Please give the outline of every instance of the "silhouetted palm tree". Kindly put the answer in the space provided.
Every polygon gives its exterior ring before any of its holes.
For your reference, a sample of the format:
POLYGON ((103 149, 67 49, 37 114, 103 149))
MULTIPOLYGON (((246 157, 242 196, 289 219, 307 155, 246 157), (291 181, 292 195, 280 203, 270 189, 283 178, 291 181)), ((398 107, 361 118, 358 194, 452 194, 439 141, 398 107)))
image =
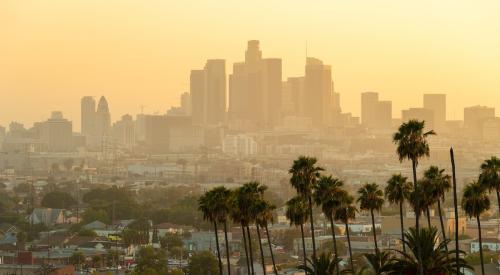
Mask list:
POLYGON ((380 211, 384 203, 384 194, 383 192, 376 183, 368 183, 363 186, 357 192, 359 196, 357 200, 360 205, 360 209, 363 210, 369 211, 371 215, 373 236, 374 238, 375 249, 375 253, 379 253, 376 234, 376 232, 374 215, 374 211, 380 211))
POLYGON ((308 260, 310 266, 304 265, 299 266, 299 269, 303 269, 307 275, 331 275, 335 273, 339 273, 339 260, 331 254, 321 253, 320 257, 316 261, 312 261, 308 260))
POLYGON ((408 200, 412 189, 411 184, 407 181, 407 177, 405 177, 400 174, 395 174, 388 180, 387 185, 385 189, 385 195, 387 200, 392 204, 397 204, 399 207, 400 215, 401 231, 403 246, 403 251, 406 252, 406 247, 404 241, 404 222, 403 205, 406 199, 408 200))
MULTIPOLYGON (((393 142, 397 144, 397 154, 400 161, 410 160, 412 163, 414 190, 418 192, 417 176, 416 169, 420 158, 424 156, 429 156, 430 152, 429 146, 427 140, 428 137, 435 134, 433 130, 426 132, 424 131, 425 127, 425 121, 409 120, 408 122, 404 123, 399 127, 397 132, 393 135, 393 142)), ((418 240, 419 228, 419 210, 418 208, 415 214, 416 221, 415 223, 417 238, 418 240)), ((418 253, 418 258, 421 259, 421 252, 418 253)), ((423 275, 422 268, 420 270, 420 274, 423 275)))
POLYGON ((307 266, 307 257, 305 247, 305 242, 303 225, 308 221, 309 216, 307 203, 302 196, 296 196, 286 202, 286 218, 290 221, 290 225, 300 226, 301 232, 302 243, 303 257, 303 264, 307 266))
POLYGON ((350 260, 351 268, 354 272, 353 258, 352 255, 352 251, 350 239, 349 224, 349 220, 355 219, 356 214, 357 210, 354 202, 354 198, 345 191, 339 195, 340 201, 340 205, 338 209, 335 213, 335 220, 339 220, 345 224, 345 227, 348 245, 349 251, 350 260))
POLYGON ((472 182, 465 186, 463 193, 462 204, 462 208, 470 218, 474 217, 477 221, 478 227, 479 243, 479 247, 481 264, 482 274, 485 275, 484 268, 482 242, 481 228, 480 219, 480 215, 486 211, 490 208, 490 201, 485 188, 480 183, 476 182, 472 182))
MULTIPOLYGON (((333 238, 334 257, 338 258, 337 244, 335 235, 334 216, 335 212, 340 205, 340 201, 338 196, 341 194, 343 185, 342 181, 331 176, 321 176, 316 187, 316 190, 314 194, 315 203, 322 208, 322 211, 325 216, 330 222, 332 238, 333 238)), ((338 268, 337 270, 338 274, 339 272, 338 268)))
POLYGON ((262 199, 255 202, 253 206, 254 208, 255 216, 256 230, 258 235, 261 258, 263 269, 264 274, 266 274, 265 267, 264 254, 262 246, 261 239, 260 228, 264 227, 266 231, 267 239, 269 246, 270 253, 273 265, 273 272, 277 275, 277 271, 271 244, 270 238, 270 234, 268 228, 268 223, 273 221, 273 211, 277 208, 271 204, 267 200, 262 199))
POLYGON ((389 274, 393 271, 392 268, 395 259, 390 252, 386 251, 380 251, 373 254, 368 253, 363 255, 367 263, 368 264, 361 269, 361 275, 367 273, 373 275, 382 275, 389 274))
MULTIPOLYGON (((459 270, 464 269, 474 270, 473 268, 467 264, 463 257, 459 259, 458 263, 451 257, 448 256, 456 252, 454 251, 446 252, 445 248, 450 240, 445 240, 438 243, 437 232, 436 228, 422 228, 419 234, 416 233, 415 228, 410 228, 405 234, 405 241, 410 253, 406 253, 402 251, 396 251, 399 255, 393 259, 393 263, 389 264, 389 270, 386 274, 416 274, 421 271, 425 274, 455 274, 453 273, 464 274, 459 270), (421 263, 418 262, 417 253, 418 255, 418 246, 422 251, 423 258, 421 263), (422 266, 423 270, 419 270, 422 266)), ((465 255, 464 251, 456 251, 460 254, 465 255)))
POLYGON ((228 274, 229 275, 231 274, 230 269, 230 257, 228 237, 228 231, 227 226, 228 218, 230 210, 231 191, 225 187, 221 186, 222 187, 216 187, 212 189, 215 215, 218 223, 222 223, 224 227, 224 231, 226 259, 228 274))
POLYGON ((496 192, 497 200, 499 207, 499 216, 500 214, 500 159, 494 156, 489 159, 485 160, 481 165, 480 183, 484 186, 489 189, 490 192, 494 190, 496 192))
POLYGON ((446 192, 448 192, 451 188, 451 176, 444 174, 445 170, 444 169, 440 169, 436 166, 432 166, 424 172, 424 180, 430 183, 431 189, 431 196, 433 201, 437 202, 439 216, 440 220, 440 224, 443 238, 443 240, 446 240, 446 234, 442 214, 441 201, 445 202, 444 201, 446 192))
POLYGON ((324 169, 318 166, 316 166, 317 160, 316 158, 301 156, 296 160, 294 160, 292 167, 289 171, 290 174, 292 174, 290 181, 292 186, 297 190, 298 194, 305 198, 308 202, 309 206, 309 216, 311 228, 311 234, 313 250, 313 260, 316 260, 316 249, 315 238, 314 225, 313 214, 312 195, 320 175, 320 171, 323 171, 324 169))
POLYGON ((200 197, 198 203, 198 208, 203 214, 204 219, 208 221, 213 223, 216 242, 216 246, 218 259, 219 269, 220 275, 224 274, 223 273, 222 263, 220 250, 219 243, 218 233, 218 229, 217 225, 218 215, 216 207, 215 195, 213 190, 210 190, 200 197))

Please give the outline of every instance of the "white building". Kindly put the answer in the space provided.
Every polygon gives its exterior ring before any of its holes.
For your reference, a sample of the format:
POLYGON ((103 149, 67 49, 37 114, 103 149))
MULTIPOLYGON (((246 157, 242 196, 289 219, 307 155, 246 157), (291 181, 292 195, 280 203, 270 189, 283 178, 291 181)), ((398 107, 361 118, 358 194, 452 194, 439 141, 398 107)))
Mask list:
POLYGON ((222 147, 223 153, 236 156, 242 156, 257 155, 257 144, 253 138, 246 135, 228 135, 224 137, 222 147))

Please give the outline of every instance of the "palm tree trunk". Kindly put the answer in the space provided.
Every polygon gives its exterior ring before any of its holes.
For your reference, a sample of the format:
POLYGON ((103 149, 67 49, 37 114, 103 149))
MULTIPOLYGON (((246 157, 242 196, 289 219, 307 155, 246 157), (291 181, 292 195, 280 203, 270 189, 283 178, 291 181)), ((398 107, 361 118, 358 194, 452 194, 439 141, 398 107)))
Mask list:
POLYGON ((400 214, 401 232, 401 238, 403 246, 403 252, 407 253, 406 252, 406 247, 404 239, 404 224, 403 207, 403 202, 400 202, 399 209, 400 207, 400 214))
POLYGON ((312 256, 313 254, 313 262, 316 262, 316 253, 315 234, 315 230, 314 225, 313 214, 312 199, 310 195, 308 198, 309 206, 311 231, 312 245, 313 251, 312 256))
POLYGON ((426 213, 427 219, 428 227, 430 230, 432 226, 431 223, 430 214, 429 207, 426 207, 426 213))
POLYGON ((348 223, 347 219, 345 223, 345 227, 347 238, 349 251, 349 255, 351 267, 352 272, 354 272, 354 268, 353 261, 351 245, 349 229, 348 223))
POLYGON ((370 210, 372 222, 372 228, 374 240, 375 248, 375 254, 377 254, 379 250, 378 249, 377 239, 376 234, 375 223, 373 209, 370 210))
MULTIPOLYGON (((443 237, 443 241, 446 241, 446 234, 444 225, 444 221, 443 220, 441 206, 439 198, 437 202, 438 208, 440 221, 441 229, 443 237)), ((448 257, 448 245, 445 246, 446 254, 448 257)))
MULTIPOLYGON (((450 156, 452 168, 452 175, 453 193, 454 205, 455 227, 455 255, 456 265, 458 268, 459 264, 459 258, 460 260, 459 251, 459 228, 458 217, 459 219, 458 212, 458 205, 457 192, 456 173, 455 166, 454 153, 453 148, 450 148, 450 156)), ((457 267, 456 274, 456 275, 460 275, 460 271, 457 267)))
POLYGON ((272 246, 270 237, 270 233, 269 232, 267 223, 266 222, 265 227, 266 233, 269 247, 270 251, 270 253, 273 265, 274 274, 277 275, 278 275, 278 273, 275 262, 274 255, 272 250, 272 246))
POLYGON ((263 270, 263 274, 266 275, 265 261, 264 256, 261 240, 260 229, 259 225, 257 223, 256 227, 258 239, 260 251, 261 261, 262 266, 263 270))
POLYGON ((246 237, 245 228, 243 224, 243 223, 241 224, 243 240, 245 252, 247 268, 247 274, 250 274, 251 271, 250 266, 249 257, 248 253, 246 237))
POLYGON ((249 250, 249 254, 250 262, 251 273, 252 275, 255 274, 254 269, 253 262, 254 264, 253 256, 253 252, 251 240, 251 236, 249 226, 247 225, 246 227, 248 240, 249 250))
POLYGON ((219 267, 219 271, 220 275, 224 274, 223 273, 223 270, 221 257, 219 245, 218 230, 217 226, 217 222, 215 220, 214 223, 214 227, 215 233, 216 245, 218 260, 219 267))
MULTIPOLYGON (((333 213, 330 217, 331 229, 333 241, 333 245, 335 261, 336 260, 338 259, 338 253, 337 249, 336 236, 333 219, 333 213)), ((336 271, 337 269, 337 275, 340 273, 338 266, 337 265, 336 271)))
MULTIPOLYGON (((419 231, 420 227, 419 224, 420 208, 419 203, 417 203, 415 208, 415 222, 417 245, 417 256, 419 268, 419 275, 423 275, 423 271, 422 258, 420 243, 419 238, 420 233, 419 231)), ((418 189, 417 178, 416 170, 417 166, 416 160, 412 158, 412 165, 413 175, 414 187, 415 193, 418 189)))
POLYGON ((300 225, 301 231, 302 242, 303 258, 303 265, 306 266, 307 266, 307 257, 305 245, 305 240, 304 233, 303 224, 300 225))
POLYGON ((478 225, 479 244, 480 255, 481 265, 482 275, 484 275, 485 274, 484 267, 483 255, 482 242, 481 227, 480 222, 480 218, 478 214, 476 217, 478 225))
POLYGON ((224 224, 225 243, 226 253, 227 263, 227 267, 228 275, 232 274, 231 273, 230 257, 229 248, 228 238, 227 229, 227 221, 225 221, 224 224))
POLYGON ((499 218, 500 216, 500 192, 497 188, 496 192, 498 205, 499 207, 499 218))

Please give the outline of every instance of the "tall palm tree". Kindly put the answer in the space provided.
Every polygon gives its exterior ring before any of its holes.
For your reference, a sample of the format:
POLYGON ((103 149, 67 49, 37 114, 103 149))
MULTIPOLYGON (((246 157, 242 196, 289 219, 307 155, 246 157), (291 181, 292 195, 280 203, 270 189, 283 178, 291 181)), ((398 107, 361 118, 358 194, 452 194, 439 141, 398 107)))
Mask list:
POLYGON ((339 207, 335 214, 335 220, 339 220, 345 224, 345 228, 347 239, 349 251, 350 260, 351 268, 354 272, 353 258, 352 255, 352 251, 350 239, 349 224, 349 220, 354 220, 357 211, 356 207, 354 203, 354 198, 345 191, 339 195, 339 197, 341 202, 339 207))
POLYGON ((268 228, 268 223, 273 221, 273 211, 277 208, 267 201, 262 199, 255 202, 253 206, 254 208, 256 228, 257 234, 258 234, 260 251, 264 275, 266 274, 264 256, 261 240, 260 228, 265 228, 271 257, 273 265, 273 272, 277 275, 277 271, 271 244, 270 238, 270 234, 268 228))
POLYGON ((397 204, 399 207, 400 215, 401 231, 401 235, 403 246, 403 251, 406 252, 406 246, 404 242, 404 224, 403 205, 405 201, 409 199, 412 188, 411 184, 407 181, 407 177, 405 177, 400 174, 395 174, 387 181, 387 185, 385 189, 385 195, 387 200, 392 204, 397 204))
POLYGON ((480 166, 481 170, 480 179, 481 184, 488 188, 491 191, 495 190, 499 207, 499 216, 500 214, 500 158, 494 157, 494 156, 489 159, 485 160, 480 166))
MULTIPOLYGON (((337 245, 336 241, 334 221, 334 214, 340 205, 339 195, 342 191, 343 183, 342 181, 331 176, 321 176, 316 187, 316 190, 314 194, 314 199, 317 205, 321 206, 322 211, 326 218, 330 221, 332 238, 333 238, 334 256, 336 260, 338 257, 337 245)), ((339 271, 337 268, 337 274, 339 271)))
POLYGON ((204 219, 208 221, 213 223, 216 242, 217 255, 218 259, 219 269, 220 275, 224 274, 223 273, 222 263, 220 250, 219 243, 218 233, 217 218, 218 220, 217 213, 215 206, 216 205, 214 191, 210 190, 200 197, 198 201, 198 208, 203 214, 204 219))
POLYGON ((335 272, 339 273, 339 260, 331 254, 322 253, 316 261, 312 261, 308 260, 310 264, 310 266, 303 265, 298 268, 305 270, 305 275, 331 275, 335 272))
POLYGON ((267 187, 257 182, 249 182, 236 189, 234 202, 232 208, 235 217, 240 219, 240 222, 245 229, 246 227, 246 236, 248 240, 248 255, 250 262, 250 269, 252 274, 254 274, 253 259, 253 251, 252 246, 251 235, 249 227, 251 223, 255 222, 255 216, 253 212, 252 205, 257 201, 263 199, 263 195, 267 187))
POLYGON ((443 240, 446 240, 446 234, 442 214, 441 201, 445 202, 444 201, 446 192, 448 192, 451 188, 451 178, 448 174, 444 174, 445 170, 444 169, 440 169, 436 166, 432 166, 424 172, 424 180, 430 183, 431 188, 431 192, 430 197, 431 195, 433 201, 437 202, 439 216, 440 220, 440 224, 443 238, 443 240))
POLYGON ((225 187, 221 186, 222 187, 216 187, 211 191, 213 194, 213 201, 214 205, 213 206, 215 214, 216 219, 219 224, 223 224, 224 228, 223 227, 224 232, 226 256, 226 260, 228 275, 232 274, 231 273, 230 268, 230 258, 228 238, 228 232, 227 227, 228 217, 230 213, 230 207, 231 191, 225 187))
MULTIPOLYGON (((425 132, 425 121, 410 120, 407 122, 402 124, 393 136, 393 142, 398 145, 396 151, 400 161, 409 160, 412 162, 413 178, 414 190, 418 190, 417 177, 416 169, 420 158, 425 156, 429 156, 430 152, 429 145, 427 139, 430 135, 435 135, 434 131, 425 132)), ((416 210, 415 217, 415 225, 417 238, 418 240, 419 228, 419 209, 416 210)), ((422 258, 421 252, 418 252, 418 259, 422 258)), ((423 269, 420 267, 420 274, 423 275, 423 269)))
POLYGON ((485 275, 483 258, 482 241, 481 228, 480 219, 480 215, 486 211, 490 208, 490 201, 488 195, 485 188, 478 181, 470 183, 464 188, 462 202, 462 208, 471 219, 473 217, 477 219, 479 238, 479 247, 481 264, 482 274, 485 275))
POLYGON ((290 225, 300 226, 301 231, 302 245, 303 259, 303 265, 307 265, 307 257, 305 247, 305 242, 303 225, 308 221, 309 216, 307 203, 302 196, 296 196, 286 202, 286 218, 290 221, 290 225))
POLYGON ((375 253, 379 253, 376 234, 376 232, 374 215, 374 211, 380 211, 384 203, 384 194, 383 192, 376 183, 368 183, 363 186, 357 192, 359 196, 356 202, 360 203, 360 209, 363 210, 370 211, 372 223, 372 228, 374 240, 375 248, 375 253))
POLYGON ((292 174, 290 181, 292 186, 297 190, 298 194, 305 198, 308 202, 309 206, 309 217, 311 229, 311 233, 313 252, 313 260, 316 261, 316 249, 315 238, 314 225, 313 214, 312 195, 320 175, 320 171, 323 171, 324 169, 316 165, 318 159, 310 157, 300 156, 296 161, 295 159, 289 173, 292 174))

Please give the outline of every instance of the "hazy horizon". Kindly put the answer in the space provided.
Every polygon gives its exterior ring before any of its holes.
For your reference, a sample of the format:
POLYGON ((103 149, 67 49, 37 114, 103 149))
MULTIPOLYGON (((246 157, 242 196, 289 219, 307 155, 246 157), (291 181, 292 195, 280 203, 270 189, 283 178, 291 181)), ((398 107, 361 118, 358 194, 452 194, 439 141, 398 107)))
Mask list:
POLYGON ((0 125, 5 126, 13 120, 29 125, 47 118, 52 110, 59 110, 72 121, 74 130, 80 129, 80 98, 86 95, 107 96, 113 121, 125 113, 140 114, 140 106, 145 105, 145 113, 165 113, 170 106, 178 105, 180 93, 189 91, 189 70, 202 68, 208 58, 221 58, 226 60, 226 72, 232 73, 232 64, 243 60, 247 40, 254 39, 260 40, 263 57, 277 57, 283 59, 283 78, 304 75, 306 43, 309 56, 315 57, 332 66, 332 75, 336 92, 341 93, 341 106, 344 112, 360 113, 360 93, 367 91, 377 91, 382 99, 393 101, 393 117, 400 117, 401 109, 422 106, 422 93, 446 93, 448 97, 448 119, 463 119, 463 107, 480 104, 500 108, 500 83, 497 79, 500 65, 500 2, 432 1, 409 2, 387 1, 322 2, 260 1, 243 2, 221 1, 152 1, 147 3, 140 1, 71 1, 57 0, 48 2, 7 0, 0 3, 0 125))

